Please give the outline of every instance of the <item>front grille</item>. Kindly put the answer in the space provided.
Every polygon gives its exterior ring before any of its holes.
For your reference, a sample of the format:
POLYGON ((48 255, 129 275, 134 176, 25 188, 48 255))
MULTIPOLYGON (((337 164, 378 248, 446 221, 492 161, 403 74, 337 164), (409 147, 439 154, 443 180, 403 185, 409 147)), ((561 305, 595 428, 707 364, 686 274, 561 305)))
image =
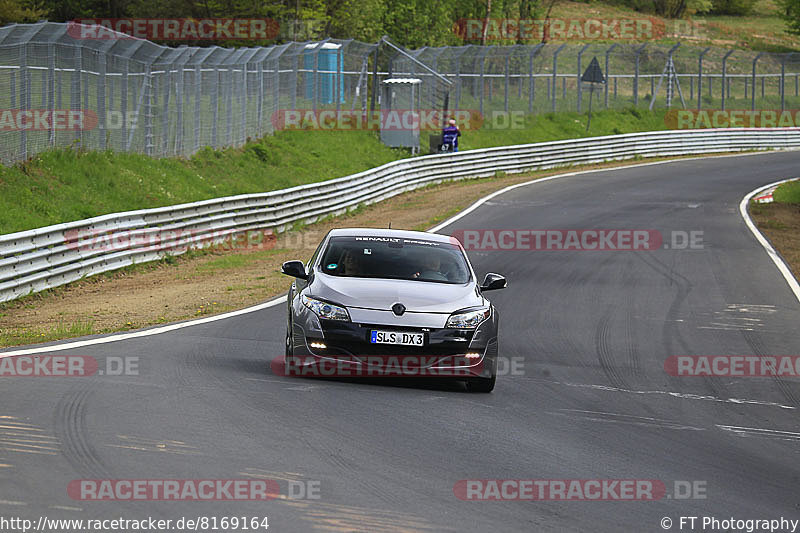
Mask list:
POLYGON ((432 329, 425 331, 421 328, 372 324, 335 322, 331 321, 322 321, 326 350, 313 350, 319 355, 349 355, 362 356, 366 355, 383 356, 443 356, 462 355, 467 352, 474 332, 465 330, 443 329, 432 329), (374 344, 369 342, 369 337, 372 330, 378 330, 423 333, 425 337, 425 346, 409 346, 385 344, 374 344))

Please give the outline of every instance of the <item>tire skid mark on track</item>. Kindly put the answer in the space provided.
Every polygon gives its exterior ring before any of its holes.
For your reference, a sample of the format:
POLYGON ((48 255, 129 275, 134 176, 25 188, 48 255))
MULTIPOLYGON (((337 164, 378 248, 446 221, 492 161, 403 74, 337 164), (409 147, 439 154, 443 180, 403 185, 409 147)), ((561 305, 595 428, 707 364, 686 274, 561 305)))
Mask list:
MULTIPOLYGON (((751 349, 754 355, 762 356, 775 355, 769 352, 765 349, 761 335, 757 332, 749 331, 742 331, 742 335, 751 349)), ((769 377, 784 398, 793 406, 800 406, 798 399, 792 390, 792 385, 778 375, 774 375, 769 377)))
MULTIPOLYGON (((669 355, 690 354, 691 349, 678 328, 681 307, 687 299, 693 287, 691 282, 684 276, 676 272, 673 268, 666 265, 649 252, 644 252, 635 256, 656 272, 667 278, 677 291, 669 306, 662 330, 662 343, 669 355), (677 342, 681 350, 677 352, 674 347, 677 342)), ((719 397, 723 395, 716 378, 705 376, 701 378, 704 385, 711 391, 714 396, 719 397)))
POLYGON ((83 477, 101 479, 109 477, 109 472, 92 443, 87 427, 86 418, 87 404, 93 392, 90 384, 67 392, 63 395, 56 406, 54 416, 54 429, 62 444, 62 454, 78 473, 83 477))
POLYGON ((606 309, 596 327, 594 341, 595 351, 602 369, 604 373, 614 387, 623 388, 630 388, 616 364, 613 356, 609 347, 609 324, 613 316, 615 308, 609 305, 606 309))

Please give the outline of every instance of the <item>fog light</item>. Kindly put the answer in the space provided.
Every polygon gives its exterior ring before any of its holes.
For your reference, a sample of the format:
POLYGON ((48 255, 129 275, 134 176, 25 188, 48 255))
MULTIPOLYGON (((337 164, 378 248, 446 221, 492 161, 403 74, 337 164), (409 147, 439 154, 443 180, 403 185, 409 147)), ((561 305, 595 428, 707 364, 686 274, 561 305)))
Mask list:
POLYGON ((465 356, 466 358, 471 359, 480 358, 481 356, 481 354, 480 353, 470 352, 471 353, 466 353, 465 356))
POLYGON ((325 349, 327 348, 326 344, 318 342, 312 342, 311 344, 310 342, 310 347, 313 348, 321 349, 325 349))

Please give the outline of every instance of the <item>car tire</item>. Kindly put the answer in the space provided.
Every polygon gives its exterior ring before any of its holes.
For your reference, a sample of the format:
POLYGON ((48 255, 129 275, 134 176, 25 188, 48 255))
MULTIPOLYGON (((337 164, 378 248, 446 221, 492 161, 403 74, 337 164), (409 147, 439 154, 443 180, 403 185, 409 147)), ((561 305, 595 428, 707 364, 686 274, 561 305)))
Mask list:
POLYGON ((285 337, 284 346, 285 344, 285 357, 289 357, 293 356, 293 351, 291 348, 292 340, 290 334, 290 330, 288 326, 287 327, 285 337))
POLYGON ((493 373, 490 378, 472 378, 467 381, 467 388, 470 392, 489 393, 494 389, 496 380, 496 374, 493 373))

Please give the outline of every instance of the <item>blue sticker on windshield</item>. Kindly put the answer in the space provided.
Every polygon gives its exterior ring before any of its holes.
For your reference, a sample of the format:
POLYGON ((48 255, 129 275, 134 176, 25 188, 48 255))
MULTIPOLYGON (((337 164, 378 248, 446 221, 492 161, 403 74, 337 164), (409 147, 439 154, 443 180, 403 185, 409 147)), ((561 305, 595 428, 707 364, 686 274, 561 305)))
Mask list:
POLYGON ((331 269, 332 270, 337 268, 338 264, 334 263, 332 263, 327 265, 327 269, 331 269))

